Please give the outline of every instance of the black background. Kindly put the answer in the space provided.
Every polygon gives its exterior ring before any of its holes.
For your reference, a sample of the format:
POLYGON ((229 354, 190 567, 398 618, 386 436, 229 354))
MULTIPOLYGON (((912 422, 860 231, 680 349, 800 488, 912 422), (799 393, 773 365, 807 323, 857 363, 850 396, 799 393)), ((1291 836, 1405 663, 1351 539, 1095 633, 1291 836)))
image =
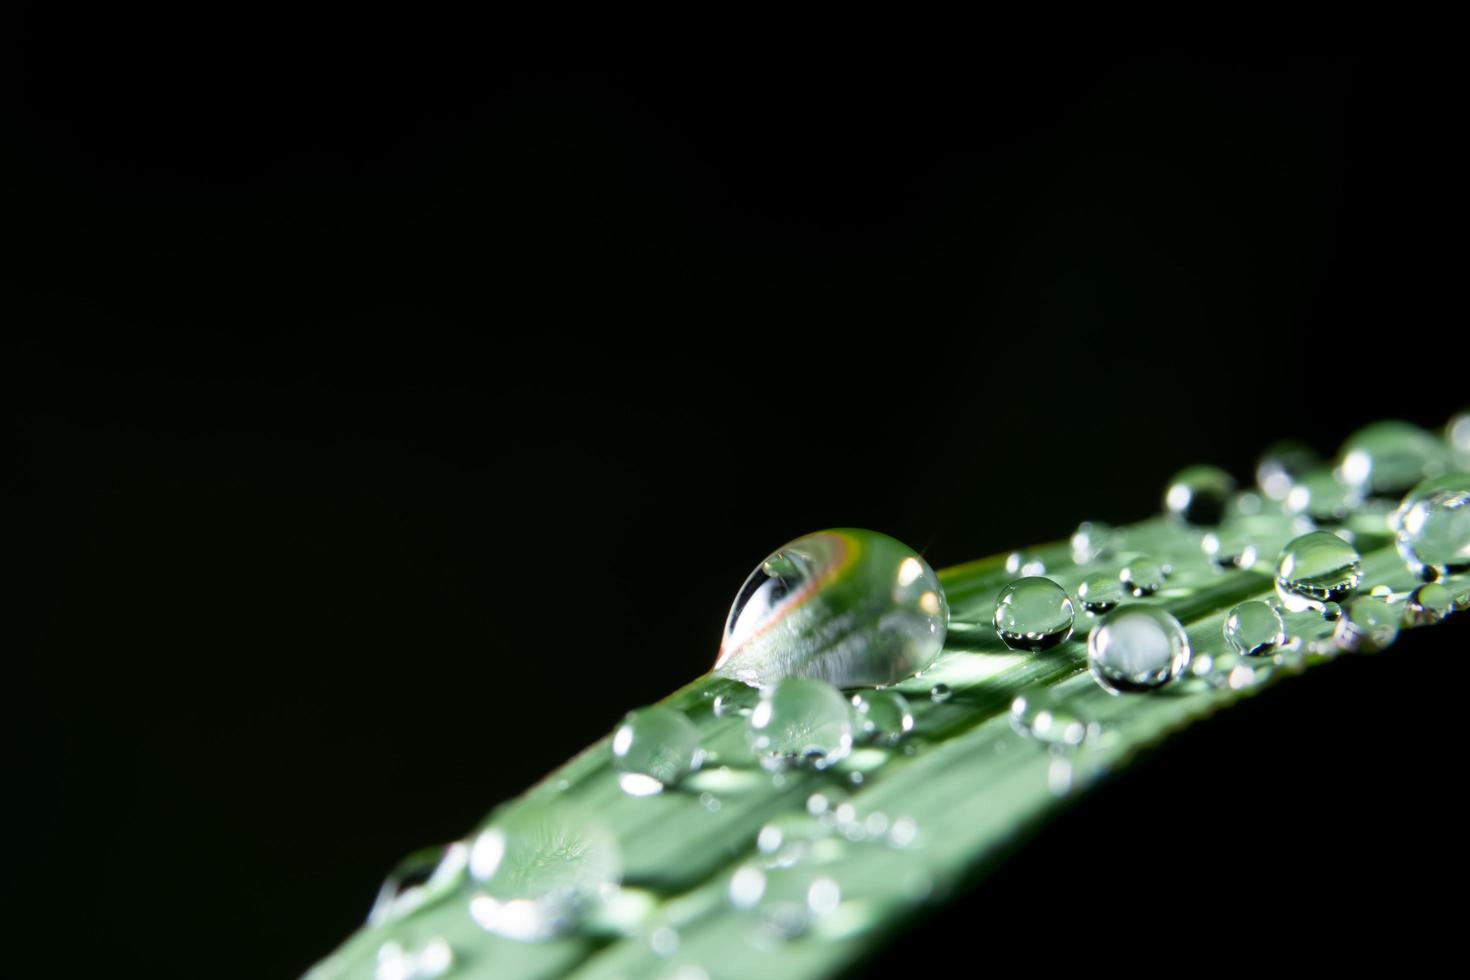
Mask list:
MULTIPOLYGON (((873 526, 919 547, 936 567, 1065 534, 1082 518, 1124 522, 1150 514, 1171 471, 1207 459, 1247 477, 1263 443, 1294 434, 1328 452, 1361 423, 1389 415, 1437 427, 1469 400, 1460 294, 1464 214, 1454 72, 1410 55, 1257 56, 1028 48, 1001 37, 942 55, 922 40, 712 45, 713 27, 654 59, 616 46, 533 44, 514 30, 386 19, 30 14, 6 30, 0 155, 0 286, 9 473, 4 484, 11 570, 6 716, 21 872, 4 878, 30 944, 168 976, 295 975, 358 924, 384 871, 406 850, 449 839, 642 705, 708 668, 728 602, 752 565, 781 542, 821 526, 873 526)), ((1271 921, 1287 937, 1369 915, 1374 943, 1402 941, 1381 912, 1435 906, 1412 882, 1430 868, 1458 883, 1463 854, 1456 808, 1465 627, 1410 636, 1389 656, 1337 664, 1195 732, 1074 810, 967 900, 891 949, 872 973, 938 954, 979 920, 1026 946, 1063 921, 1092 937, 1046 955, 1081 965, 1099 944, 1234 943, 1235 930, 1271 921)))

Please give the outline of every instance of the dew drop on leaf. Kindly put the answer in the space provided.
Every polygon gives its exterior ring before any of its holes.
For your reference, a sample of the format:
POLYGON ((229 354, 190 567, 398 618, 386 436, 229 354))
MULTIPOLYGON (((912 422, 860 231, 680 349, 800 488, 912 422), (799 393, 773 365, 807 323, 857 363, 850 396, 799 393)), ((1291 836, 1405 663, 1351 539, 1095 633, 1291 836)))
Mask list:
POLYGON ((998 636, 1009 647, 1016 650, 1035 651, 1049 649, 1070 637, 1075 620, 1075 612, 1071 598, 1060 585, 1045 577, 1025 577, 1012 582, 1003 589, 998 598, 993 616, 993 625, 998 636))
POLYGON ((1152 690, 1163 686, 1179 676, 1188 666, 1191 654, 1188 639, 1179 621, 1165 610, 1151 605, 1121 605, 1105 616, 1092 631, 1088 645, 1088 663, 1093 676, 1103 688, 1114 694, 1152 690))
POLYGON ((1356 590, 1361 580, 1361 559, 1355 548, 1337 535, 1326 531, 1314 531, 1294 539, 1283 549, 1277 564, 1275 585, 1278 596, 1287 609, 1297 612, 1313 609, 1321 610, 1325 602, 1340 602, 1356 590))

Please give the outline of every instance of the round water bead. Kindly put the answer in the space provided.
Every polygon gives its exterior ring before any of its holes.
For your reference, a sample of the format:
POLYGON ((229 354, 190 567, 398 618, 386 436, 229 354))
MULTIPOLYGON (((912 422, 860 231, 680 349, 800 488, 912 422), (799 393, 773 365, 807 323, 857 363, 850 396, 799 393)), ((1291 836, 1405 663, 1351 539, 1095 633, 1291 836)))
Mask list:
POLYGON ((1063 588, 1049 579, 1041 577, 1025 577, 1011 583, 1000 593, 993 617, 993 625, 998 635, 1007 646, 1013 649, 1032 651, 1044 650, 1062 642, 1070 636, 1075 619, 1075 613, 1071 599, 1063 588))
POLYGON ((1277 564, 1275 585, 1278 596, 1289 611, 1299 612, 1311 608, 1321 609, 1325 602, 1341 602, 1357 588, 1361 579, 1361 563, 1359 554, 1350 544, 1330 532, 1314 531, 1293 540, 1283 549, 1277 564))
POLYGON ((1431 573, 1437 577, 1470 568, 1470 489, 1441 489, 1418 499, 1401 513, 1396 541, 1399 552, 1412 570, 1431 573))
POLYGON ((931 701, 937 704, 947 702, 953 696, 953 692, 949 685, 942 683, 933 685, 930 692, 931 701))
POLYGON ((1445 472, 1450 467, 1450 450, 1446 443, 1410 422, 1392 420, 1370 424, 1349 437, 1342 447, 1337 471, 1342 481, 1365 495, 1401 495, 1421 481, 1445 472))
POLYGON ((1053 748, 1074 748, 1082 744, 1088 734, 1089 723, 1085 716, 1066 700, 1044 688, 1036 687, 1013 698, 1010 711, 1010 721, 1016 731, 1053 748))
POLYGON ((1012 552, 1007 556, 1005 568, 1009 575, 1039 576, 1045 573, 1045 565, 1040 557, 1023 551, 1012 552))
POLYGON ((854 694, 851 699, 856 718, 856 726, 860 735, 866 740, 894 746, 914 728, 914 718, 907 700, 896 690, 873 690, 854 694))
POLYGON ((1279 501, 1285 500, 1292 487, 1299 479, 1322 465, 1321 459, 1314 450, 1302 443, 1290 439, 1274 443, 1265 450, 1257 464, 1256 473, 1257 484, 1268 498, 1279 501))
POLYGON ((1232 524, 1225 524, 1214 530, 1205 534, 1201 542, 1202 549, 1213 564, 1221 568, 1235 567, 1249 569, 1256 563, 1258 556, 1257 548, 1244 529, 1232 524))
POLYGON ((1123 586, 1118 577, 1109 575, 1101 575, 1091 577, 1082 582, 1078 589, 1078 596, 1087 612, 1097 614, 1109 612, 1121 602, 1124 596, 1123 586))
POLYGON ((1363 498, 1358 489, 1339 480, 1332 471, 1323 469, 1311 472, 1301 477, 1290 489, 1283 503, 1283 512, 1290 516, 1302 515, 1316 522, 1325 523, 1340 522, 1348 517, 1354 507, 1361 503, 1363 498))
POLYGON ((1074 532, 1070 539, 1073 561, 1077 564, 1083 564, 1102 558, 1109 552, 1114 534, 1112 526, 1102 522, 1083 521, 1074 532))
POLYGON ((1214 466, 1196 465, 1181 470, 1171 480, 1164 497, 1165 508, 1172 515, 1190 524, 1199 525, 1213 525, 1218 523, 1224 515, 1227 503, 1235 488, 1235 481, 1227 472, 1214 466))
POLYGON ((1406 625, 1413 626, 1429 625, 1440 621, 1455 611, 1454 597, 1450 589, 1439 583, 1430 583, 1419 587, 1409 597, 1405 604, 1404 619, 1406 625))
POLYGON ((1322 604, 1321 613, 1323 619, 1330 622, 1334 622, 1341 618, 1343 611, 1340 603, 1329 601, 1322 604))
POLYGON ((765 560, 744 583, 728 616, 715 673, 763 688, 791 675, 818 678, 844 688, 889 684, 924 669, 939 655, 947 632, 948 610, 942 587, 930 567, 911 549, 890 537, 867 530, 839 529, 812 534, 791 542, 765 560))
POLYGON ((1352 652, 1373 653, 1384 649, 1394 642, 1399 630, 1400 615, 1392 605, 1380 599, 1369 597, 1357 597, 1345 604, 1344 614, 1337 622, 1333 636, 1333 643, 1340 649, 1352 652))
POLYGON ((819 769, 828 767, 848 755, 852 744, 852 726, 848 703, 837 689, 824 681, 806 677, 786 677, 764 692, 761 700, 748 719, 747 741, 764 768, 776 770, 799 764, 808 764, 819 769))
POLYGON ((475 838, 470 848, 468 867, 473 886, 469 906, 470 915, 482 928, 508 938, 521 941, 544 941, 571 930, 592 907, 612 894, 621 880, 622 866, 616 839, 605 828, 560 804, 534 802, 514 804, 500 811, 475 838))
POLYGON ((1259 656, 1271 653, 1286 641, 1285 628, 1280 614, 1270 605, 1261 601, 1248 601, 1233 608, 1221 627, 1226 643, 1239 654, 1250 656, 1259 656))
POLYGON ((1165 574, 1159 563, 1145 556, 1137 556, 1120 570, 1119 579, 1134 597, 1144 597, 1154 594, 1163 586, 1165 574))
POLYGON ((1439 492, 1450 490, 1470 492, 1470 472, 1453 472, 1422 481, 1407 493, 1396 508, 1390 514, 1388 520, 1389 530, 1396 533, 1402 529, 1403 519, 1407 512, 1420 502, 1439 492))
POLYGON ((624 790, 635 796, 650 795, 678 782, 699 768, 703 760, 698 729, 681 713, 665 706, 654 706, 629 713, 614 733, 611 746, 614 767, 620 771, 619 783, 624 790))
POLYGON ((1092 631, 1088 643, 1088 661, 1090 670, 1099 684, 1111 693, 1139 692, 1159 688, 1180 675, 1189 664, 1191 652, 1187 636, 1178 619, 1154 605, 1122 605, 1105 616, 1092 631))

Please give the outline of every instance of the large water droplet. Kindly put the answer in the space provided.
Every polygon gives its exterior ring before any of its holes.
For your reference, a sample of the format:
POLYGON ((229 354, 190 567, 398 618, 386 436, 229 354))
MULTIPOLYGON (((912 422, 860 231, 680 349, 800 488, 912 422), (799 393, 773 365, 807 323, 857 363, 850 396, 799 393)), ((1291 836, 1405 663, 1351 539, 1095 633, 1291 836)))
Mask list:
POLYGON ((603 826, 562 806, 538 802, 514 804, 494 816, 491 824, 475 837, 469 853, 469 873, 475 884, 469 906, 471 917, 484 929, 518 941, 543 941, 573 929, 590 908, 609 897, 621 880, 622 864, 616 840, 603 826))
POLYGON ((1082 744, 1088 734, 1088 720, 1073 704, 1043 687, 1026 691, 1012 700, 1009 720, 1015 730, 1048 746, 1060 748, 1074 748, 1082 744))
POLYGON ((1259 601, 1248 601, 1233 608, 1221 627, 1225 641, 1238 653, 1249 656, 1260 656, 1272 653, 1274 649, 1285 642, 1285 630, 1283 621, 1279 613, 1267 603, 1259 601))
POLYGON ((1164 571, 1159 563, 1145 556, 1137 556, 1131 560, 1120 570, 1119 579, 1134 597, 1143 597, 1155 594, 1164 584, 1164 571))
POLYGON ((860 735, 866 740, 888 745, 895 745, 914 728, 914 719, 908 702, 899 692, 891 690, 875 690, 856 693, 851 699, 860 735))
POLYGON ((1339 649, 1355 652, 1368 653, 1377 652, 1391 645, 1398 636, 1400 617, 1398 611, 1386 601, 1376 598, 1359 596, 1345 604, 1344 615, 1337 622, 1332 639, 1339 649))
POLYGON ((1061 586, 1044 577, 1026 577, 1011 583, 1000 593, 993 617, 994 628, 1004 643, 1013 649, 1035 651, 1053 647, 1069 637, 1075 620, 1075 613, 1071 599, 1061 586))
POLYGON ((787 676, 815 677, 843 687, 875 686, 895 682, 927 667, 942 649, 948 624, 948 608, 938 579, 921 557, 900 542, 874 531, 840 529, 816 533, 791 542, 762 563, 741 588, 727 621, 716 672, 754 686, 768 686, 787 676))
POLYGON ((703 760, 698 729, 683 714, 665 706, 654 706, 629 713, 614 733, 611 743, 613 765, 621 773, 620 786, 634 796, 646 796, 675 784, 699 768, 703 760))
POLYGON ((1185 468, 1174 476, 1165 492, 1164 501, 1167 512, 1191 525, 1215 525, 1222 519, 1228 501, 1235 488, 1235 481, 1227 472, 1214 466, 1198 465, 1185 468))
POLYGON ((1470 568, 1470 474, 1462 475, 1464 488, 1442 489, 1418 497, 1399 512, 1396 541, 1399 552, 1411 569, 1417 572, 1431 572, 1438 577, 1470 568))
POLYGON ((820 680, 804 677, 787 677, 764 692, 761 701, 752 712, 748 722, 747 741, 763 766, 769 769, 779 769, 801 764, 825 768, 839 761, 849 753, 852 743, 852 726, 848 703, 835 687, 820 680))
POLYGON ((1109 612, 1119 604, 1124 597, 1123 585, 1117 576, 1107 575, 1091 576, 1081 583, 1078 590, 1078 596, 1087 612, 1097 614, 1109 612))
POLYGON ((1302 477, 1321 466, 1321 459, 1314 450, 1302 443, 1286 439, 1268 446, 1258 462, 1256 470, 1257 483, 1268 498, 1279 501, 1285 500, 1295 483, 1302 477))
POLYGON ((1343 482, 1365 494, 1399 496, 1421 481, 1445 472, 1450 466, 1450 449, 1445 443, 1419 427, 1406 422, 1390 420, 1370 424, 1348 438, 1341 449, 1337 472, 1343 482))
POLYGON ((1330 532, 1315 531, 1292 540, 1281 553, 1276 570, 1276 592, 1288 610, 1299 612, 1311 608, 1320 610, 1324 602, 1341 602, 1358 587, 1361 577, 1360 556, 1354 547, 1330 532))
POLYGON ((1146 605, 1123 605, 1106 615, 1091 632, 1088 644, 1088 661, 1091 672, 1098 683, 1111 693, 1139 692, 1161 687, 1178 676, 1188 665, 1191 653, 1187 635, 1178 620, 1163 609, 1146 605))

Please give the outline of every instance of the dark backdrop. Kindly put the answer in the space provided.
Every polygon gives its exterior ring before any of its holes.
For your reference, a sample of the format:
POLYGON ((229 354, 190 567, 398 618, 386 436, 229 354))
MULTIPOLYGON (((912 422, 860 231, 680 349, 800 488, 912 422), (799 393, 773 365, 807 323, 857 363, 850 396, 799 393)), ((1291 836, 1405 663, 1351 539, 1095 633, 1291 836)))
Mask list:
MULTIPOLYGON (((1428 59, 1068 53, 996 42, 958 53, 890 41, 642 55, 525 46, 517 33, 356 17, 317 24, 265 14, 228 22, 25 13, 5 35, 0 174, 0 298, 7 402, 8 736, 21 873, 4 876, 8 898, 39 923, 27 941, 127 964, 163 976, 294 975, 358 924, 384 871, 406 850, 453 837, 617 721, 709 667, 728 602, 752 565, 787 538, 828 525, 873 526, 919 547, 936 566, 1064 535, 1082 518, 1127 521, 1150 514, 1171 471, 1207 459, 1247 477, 1263 443, 1294 434, 1329 452, 1356 426, 1385 415, 1437 426, 1468 401, 1457 228, 1464 218, 1455 79, 1428 59)), ((1464 624, 1412 637, 1388 657, 1335 665, 1198 732, 1082 805, 940 924, 896 946, 880 968, 932 953, 977 917, 1030 944, 1053 925, 1120 909, 1118 939, 1161 942, 1185 925, 1220 943, 1242 922, 1324 922, 1385 903, 1428 909, 1405 875, 1462 864, 1446 758, 1464 728, 1450 680, 1463 675, 1464 624), (1091 882, 1120 861, 1139 870, 1094 895, 1091 882)))

